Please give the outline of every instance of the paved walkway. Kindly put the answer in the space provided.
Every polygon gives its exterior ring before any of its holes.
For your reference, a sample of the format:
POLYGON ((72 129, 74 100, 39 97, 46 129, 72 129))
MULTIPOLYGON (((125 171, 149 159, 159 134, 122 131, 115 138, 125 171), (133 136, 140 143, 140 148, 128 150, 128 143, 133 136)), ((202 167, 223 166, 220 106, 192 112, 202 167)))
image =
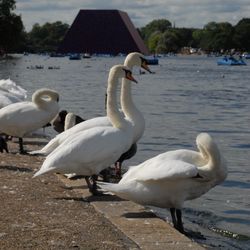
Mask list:
MULTIPOLYGON (((111 249, 188 249, 197 250, 203 248, 175 230, 172 226, 160 219, 150 212, 148 212, 142 207, 131 202, 122 200, 114 196, 109 195, 102 197, 94 197, 90 195, 86 187, 84 180, 70 180, 61 175, 50 174, 32 179, 34 172, 39 169, 44 159, 43 157, 24 155, 2 153, 0 157, 0 197, 1 201, 0 212, 0 249, 111 249)), ((32 140, 25 147, 29 150, 39 149, 43 143, 32 140)), ((10 152, 17 152, 17 147, 16 143, 9 143, 9 148, 10 152)))

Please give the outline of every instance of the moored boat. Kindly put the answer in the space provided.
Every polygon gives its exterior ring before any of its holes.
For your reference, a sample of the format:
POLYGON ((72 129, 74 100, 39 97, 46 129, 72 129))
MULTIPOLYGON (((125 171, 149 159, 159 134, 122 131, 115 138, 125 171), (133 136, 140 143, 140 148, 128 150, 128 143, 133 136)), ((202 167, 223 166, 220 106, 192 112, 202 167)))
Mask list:
POLYGON ((232 56, 228 57, 226 56, 218 60, 217 61, 217 65, 224 65, 235 66, 246 65, 245 61, 241 58, 237 60, 237 59, 232 56))
POLYGON ((83 56, 83 58, 91 58, 91 55, 88 53, 84 53, 83 56))
POLYGON ((80 60, 81 59, 81 55, 78 53, 72 53, 74 54, 70 54, 69 59, 72 60, 80 60))
POLYGON ((159 59, 155 56, 147 56, 146 58, 148 65, 158 65, 159 63, 159 59))

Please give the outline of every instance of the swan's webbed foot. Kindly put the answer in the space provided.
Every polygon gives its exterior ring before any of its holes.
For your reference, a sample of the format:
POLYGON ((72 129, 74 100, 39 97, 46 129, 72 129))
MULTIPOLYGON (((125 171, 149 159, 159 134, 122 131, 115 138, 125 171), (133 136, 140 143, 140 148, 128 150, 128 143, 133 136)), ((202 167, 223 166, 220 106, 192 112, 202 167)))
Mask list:
POLYGON ((110 169, 108 168, 105 169, 100 172, 100 176, 101 175, 104 182, 110 182, 110 177, 111 173, 110 175, 110 169))
POLYGON ((98 188, 98 187, 96 182, 98 178, 98 176, 96 175, 94 175, 90 177, 85 177, 85 179, 89 189, 89 192, 95 196, 99 196, 104 194, 103 193, 96 189, 98 188), (92 184, 91 182, 92 180, 92 184))
POLYGON ((26 155, 29 153, 25 150, 19 150, 19 154, 26 155))

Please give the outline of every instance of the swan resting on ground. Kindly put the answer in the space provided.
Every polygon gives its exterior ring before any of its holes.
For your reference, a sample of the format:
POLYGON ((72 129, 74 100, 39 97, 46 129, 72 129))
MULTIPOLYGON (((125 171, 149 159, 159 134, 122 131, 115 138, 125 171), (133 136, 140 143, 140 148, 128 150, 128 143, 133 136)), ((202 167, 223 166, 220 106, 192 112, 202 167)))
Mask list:
POLYGON ((197 198, 209 191, 210 189, 224 181, 227 175, 227 169, 225 161, 222 157, 216 144, 208 133, 201 133, 197 136, 196 141, 199 152, 183 149, 160 154, 136 166, 132 166, 123 176, 118 184, 98 182, 98 186, 103 190, 109 191, 121 197, 135 202, 142 205, 149 205, 164 208, 170 208, 173 224, 176 229, 184 233, 181 210, 185 201, 197 198))
POLYGON ((97 194, 95 178, 92 186, 90 183, 89 176, 96 176, 104 169, 115 162, 123 152, 129 149, 133 140, 133 128, 130 122, 124 119, 124 118, 119 111, 118 107, 116 94, 119 81, 119 78, 125 77, 132 81, 136 81, 132 76, 132 74, 128 67, 121 65, 115 65, 110 70, 108 79, 107 98, 107 114, 113 126, 98 126, 74 134, 70 136, 51 153, 46 158, 39 171, 35 173, 34 177, 50 172, 55 172, 64 174, 71 173, 84 176, 88 185, 90 192, 97 194))
POLYGON ((32 97, 32 101, 25 101, 11 104, 1 109, 0 110, 0 131, 8 135, 18 137, 19 139, 19 147, 20 153, 24 153, 23 144, 23 137, 27 134, 41 128, 49 122, 55 117, 58 112, 59 108, 58 103, 59 99, 59 95, 56 91, 49 89, 44 88, 38 90, 33 93, 32 97))
POLYGON ((55 118, 51 122, 52 127, 53 125, 54 130, 58 132, 58 133, 62 133, 64 131, 85 120, 79 116, 74 114, 75 113, 69 112, 66 110, 61 110, 55 118))
MULTIPOLYGON (((39 154, 46 155, 50 153, 64 141, 70 136, 81 131, 89 129, 94 127, 101 126, 112 126, 110 119, 106 116, 101 117, 96 117, 80 123, 65 131, 59 134, 54 138, 46 145, 42 149, 30 152, 30 154, 39 154)), ((133 123, 134 131, 134 136, 133 143, 135 143, 142 135, 144 131, 145 126, 145 122, 143 116, 139 112, 139 110, 135 109, 135 105, 132 103, 131 92, 131 83, 123 81, 122 83, 121 100, 121 105, 127 108, 123 111, 127 119, 131 120, 136 118, 133 123), (135 110, 130 111, 131 108, 135 110)), ((144 57, 141 53, 133 52, 128 55, 125 60, 126 66, 130 68, 130 69, 134 66, 139 66, 151 72, 147 66, 146 61, 144 57)), ((115 161, 119 159, 119 155, 115 161)))

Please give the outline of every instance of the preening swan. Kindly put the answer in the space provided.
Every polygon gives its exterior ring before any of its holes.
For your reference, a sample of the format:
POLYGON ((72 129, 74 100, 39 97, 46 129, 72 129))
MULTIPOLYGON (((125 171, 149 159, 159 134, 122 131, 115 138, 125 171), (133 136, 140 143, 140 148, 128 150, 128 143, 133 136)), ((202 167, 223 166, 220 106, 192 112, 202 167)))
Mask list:
POLYGON ((66 110, 61 110, 55 118, 51 122, 52 127, 53 125, 54 130, 60 133, 64 131, 85 120, 79 116, 74 114, 75 113, 69 112, 66 110))
POLYGON ((58 112, 59 107, 58 105, 59 95, 56 91, 44 88, 36 91, 32 96, 32 101, 30 102, 27 101, 16 103, 11 104, 1 109, 0 110, 0 131, 8 135, 18 137, 19 141, 20 153, 24 153, 23 147, 23 143, 22 139, 25 135, 42 127, 52 120, 58 112))
POLYGON ((126 121, 119 111, 118 108, 116 95, 118 82, 119 78, 125 77, 130 80, 136 82, 128 68, 122 65, 115 65, 110 70, 108 79, 107 98, 107 114, 113 126, 97 126, 74 134, 67 139, 50 154, 46 158, 41 168, 34 176, 38 176, 50 172, 57 172, 66 174, 69 173, 76 173, 76 175, 81 175, 85 176, 90 190, 94 195, 96 192, 96 186, 95 181, 92 187, 89 181, 88 176, 98 175, 105 168, 115 162, 118 157, 130 147, 133 139, 133 128, 130 122, 126 121))
POLYGON ((164 208, 170 208, 173 223, 175 228, 184 234, 181 210, 185 201, 197 198, 209 191, 210 189, 224 181, 227 175, 227 170, 225 162, 221 155, 217 146, 209 134, 202 133, 197 136, 196 141, 199 152, 188 150, 179 150, 167 152, 154 157, 136 166, 132 166, 123 176, 118 184, 106 183, 97 182, 101 189, 112 192, 122 198, 130 200, 143 205, 149 205, 164 208))
MULTIPOLYGON (((46 145, 40 150, 30 152, 30 154, 42 154, 46 155, 50 153, 64 141, 70 136, 81 131, 94 127, 99 126, 112 126, 111 122, 107 116, 99 117, 88 120, 78 124, 71 128, 65 131, 58 135, 54 138, 46 145)), ((133 125, 134 127, 134 135, 133 144, 142 136, 144 130, 145 124, 144 119, 139 110, 135 109, 135 105, 132 103, 131 92, 131 84, 128 82, 123 82, 122 85, 121 97, 122 107, 125 108, 124 112, 125 116, 134 121, 133 125)), ((128 66, 128 67, 132 68, 132 66, 139 66, 150 72, 149 68, 147 67, 146 60, 142 54, 135 52, 131 53, 126 57, 125 62, 128 66)), ((116 160, 114 161, 118 160, 119 156, 116 160)))
POLYGON ((3 79, 1 80, 0 81, 0 108, 4 107, 10 104, 18 102, 23 101, 27 98, 27 91, 20 86, 19 86, 13 81, 9 79, 3 79))

